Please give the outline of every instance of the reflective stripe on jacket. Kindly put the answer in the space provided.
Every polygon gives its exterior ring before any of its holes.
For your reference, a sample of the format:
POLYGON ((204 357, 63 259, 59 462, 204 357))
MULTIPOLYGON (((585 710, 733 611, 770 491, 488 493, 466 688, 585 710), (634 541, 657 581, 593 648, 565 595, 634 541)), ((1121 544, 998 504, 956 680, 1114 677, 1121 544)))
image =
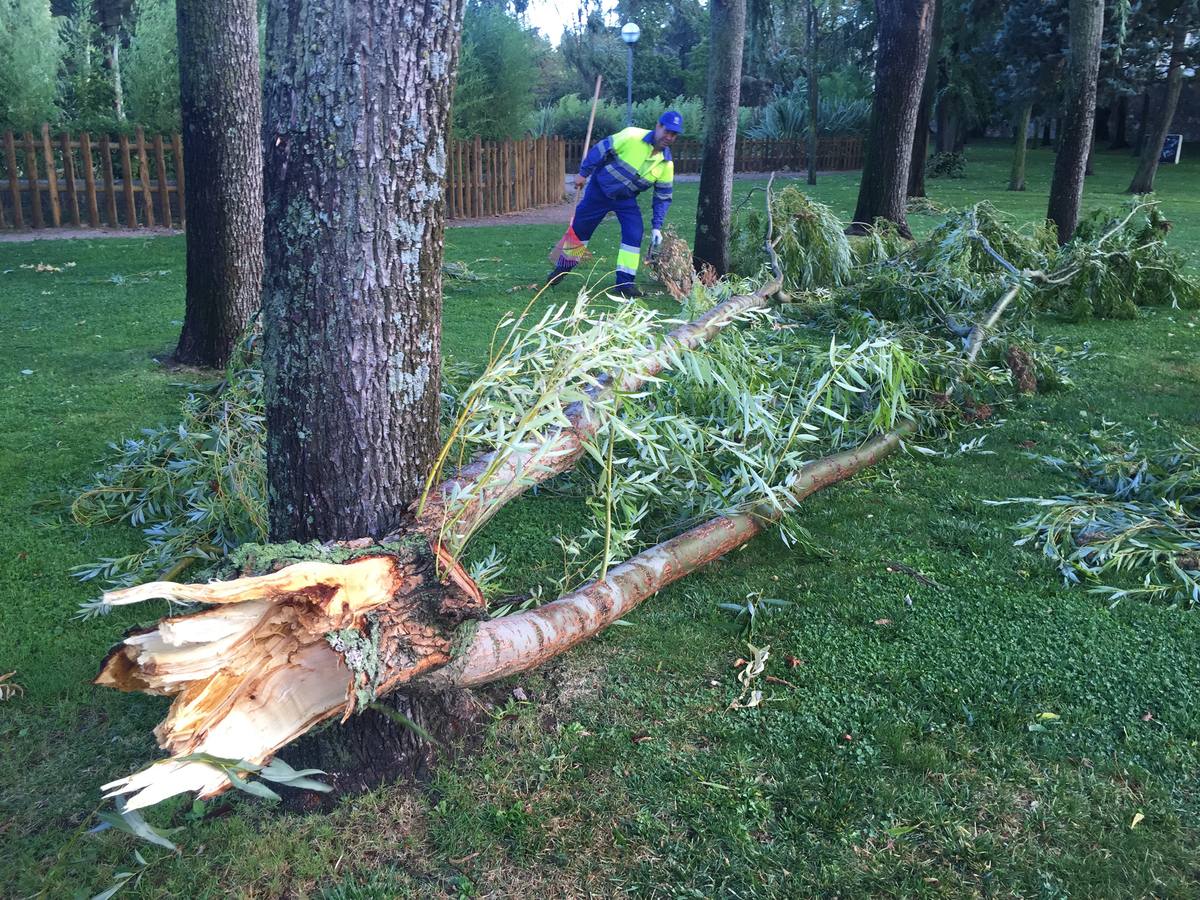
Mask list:
POLYGON ((653 147, 653 130, 631 127, 605 138, 592 147, 580 166, 580 175, 593 178, 605 195, 613 199, 621 199, 633 197, 653 186, 652 228, 660 228, 672 199, 674 164, 668 147, 660 152, 653 147))

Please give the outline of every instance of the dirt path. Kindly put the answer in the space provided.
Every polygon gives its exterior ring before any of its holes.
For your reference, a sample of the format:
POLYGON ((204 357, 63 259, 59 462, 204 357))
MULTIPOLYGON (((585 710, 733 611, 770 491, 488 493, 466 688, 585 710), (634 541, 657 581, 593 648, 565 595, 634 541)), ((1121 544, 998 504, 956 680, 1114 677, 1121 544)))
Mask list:
MULTIPOLYGON (((159 237, 182 234, 177 230, 160 228, 119 229, 103 227, 99 228, 48 228, 19 231, 0 231, 0 243, 15 243, 39 240, 159 237)), ((553 224, 565 227, 570 221, 574 206, 573 200, 556 205, 541 207, 497 216, 451 219, 447 221, 448 227, 495 227, 500 226, 553 224)), ((767 176, 763 173, 739 173, 734 176, 736 180, 760 180, 767 176)), ((676 175, 677 182, 699 182, 699 175, 676 175)), ((782 179, 802 177, 803 173, 781 172, 776 175, 782 179)))

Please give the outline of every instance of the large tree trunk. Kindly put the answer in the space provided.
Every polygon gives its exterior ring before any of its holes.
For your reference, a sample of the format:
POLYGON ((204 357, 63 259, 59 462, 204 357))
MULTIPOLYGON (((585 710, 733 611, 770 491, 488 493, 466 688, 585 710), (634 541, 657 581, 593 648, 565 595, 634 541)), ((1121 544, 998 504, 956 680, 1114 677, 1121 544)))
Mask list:
POLYGON ((1153 192, 1154 182, 1164 143, 1175 113, 1183 82, 1183 59, 1188 28, 1181 14, 1174 29, 1166 87, 1162 103, 1151 124, 1147 127, 1147 137, 1142 146, 1136 170, 1128 189, 1129 193, 1139 194, 1153 192))
POLYGON ((1131 148, 1132 156, 1139 156, 1140 152, 1146 141, 1148 125, 1150 117, 1151 103, 1150 89, 1148 88, 1142 93, 1140 114, 1136 138, 1134 143, 1131 148))
POLYGON ((851 233, 863 233, 879 217, 895 223, 902 234, 911 237, 906 218, 906 199, 913 141, 932 32, 933 0, 878 0, 878 44, 872 113, 865 160, 851 233))
POLYGON ((819 116, 819 87, 817 42, 818 38, 818 12, 815 0, 808 0, 807 10, 807 93, 809 122, 808 127, 808 149, 807 184, 816 186, 819 116))
POLYGON ((421 488, 437 449, 446 138, 463 2, 289 0, 269 8, 265 117, 267 224, 263 310, 270 532, 274 541, 379 537, 395 527, 421 488))
POLYGON ((1111 129, 1111 140, 1109 146, 1110 150, 1127 149, 1129 145, 1127 134, 1128 106, 1128 95, 1122 93, 1118 97, 1114 106, 1113 122, 1111 129))
POLYGON ((746 18, 746 0, 712 0, 710 7, 711 28, 704 143, 693 255, 696 269, 707 263, 719 274, 726 274, 729 266, 729 235, 742 60, 746 18))
POLYGON ((1057 227, 1059 244, 1064 244, 1074 235, 1083 193, 1085 168, 1092 141, 1104 6, 1104 0, 1070 0, 1070 36, 1066 93, 1059 144, 1051 187, 1047 216, 1057 227))
POLYGON ((186 206, 187 214, 187 284, 184 323, 174 356, 179 363, 218 368, 226 363, 259 305, 263 266, 263 230, 261 107, 257 20, 255 0, 229 0, 220 4, 201 0, 177 0, 182 133, 187 152, 186 206))
POLYGON ((914 133, 907 193, 909 197, 926 197, 925 173, 928 150, 930 124, 937 88, 938 72, 937 61, 941 36, 942 6, 934 0, 934 21, 923 85, 914 133))
POLYGON ((1011 191, 1025 191, 1025 181, 1026 157, 1028 134, 1032 103, 1027 101, 1022 107, 1016 121, 1014 141, 1014 152, 1008 188, 1011 191))

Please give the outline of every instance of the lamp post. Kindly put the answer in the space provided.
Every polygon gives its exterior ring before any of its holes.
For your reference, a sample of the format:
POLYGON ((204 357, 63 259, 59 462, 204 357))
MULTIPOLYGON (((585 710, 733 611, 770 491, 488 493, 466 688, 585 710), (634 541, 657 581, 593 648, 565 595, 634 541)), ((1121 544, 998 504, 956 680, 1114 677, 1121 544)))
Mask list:
POLYGON ((640 28, 634 22, 628 22, 621 28, 621 37, 627 46, 627 126, 632 125, 632 91, 633 69, 633 46, 638 40, 640 36, 640 28))

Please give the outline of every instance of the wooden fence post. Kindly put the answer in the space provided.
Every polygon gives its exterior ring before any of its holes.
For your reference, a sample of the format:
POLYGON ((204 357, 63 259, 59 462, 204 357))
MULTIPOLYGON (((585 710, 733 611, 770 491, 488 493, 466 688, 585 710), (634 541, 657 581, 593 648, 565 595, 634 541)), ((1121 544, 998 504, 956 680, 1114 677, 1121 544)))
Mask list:
POLYGON ((173 132, 172 139, 172 145, 176 176, 175 180, 176 206, 181 230, 186 227, 186 213, 185 170, 184 156, 181 135, 173 132))
POLYGON ((76 187, 76 176, 69 132, 64 131, 61 135, 60 140, 63 163, 64 182, 66 189, 72 224, 76 228, 81 227, 81 220, 80 209, 76 187))
POLYGON ((122 188, 126 210, 126 227, 131 228, 136 228, 138 224, 134 194, 131 156, 129 142, 127 135, 121 134, 118 139, 119 143, 120 160, 122 168, 122 188))
POLYGON ((161 217, 161 224, 167 228, 172 228, 172 215, 167 186, 163 138, 161 134, 155 134, 153 141, 157 187, 161 217))
POLYGON ((26 177, 31 204, 32 223, 34 228, 44 228, 44 222, 41 204, 41 193, 38 172, 37 156, 32 132, 25 132, 26 177))
POLYGON ((24 228, 24 220, 20 187, 17 172, 17 160, 14 136, 11 131, 5 131, 5 152, 8 169, 10 194, 12 201, 14 228, 24 228))
POLYGON ((482 189, 482 145, 480 136, 476 134, 473 144, 473 189, 473 216, 482 217, 483 196, 482 189))
POLYGON ((61 227, 61 208, 59 198, 57 174, 57 168, 54 158, 53 146, 51 141, 48 123, 43 123, 41 131, 43 158, 46 170, 47 190, 50 201, 52 224, 56 227, 61 227))
POLYGON ((86 131, 80 133, 79 139, 80 151, 80 160, 83 170, 88 211, 88 224, 92 227, 100 227, 100 219, 96 189, 93 158, 90 134, 86 131))
POLYGON ((137 143, 137 155, 139 166, 140 183, 145 217, 145 226, 154 228, 156 223, 154 212, 152 191, 150 183, 150 169, 143 127, 138 125, 135 131, 137 143))

